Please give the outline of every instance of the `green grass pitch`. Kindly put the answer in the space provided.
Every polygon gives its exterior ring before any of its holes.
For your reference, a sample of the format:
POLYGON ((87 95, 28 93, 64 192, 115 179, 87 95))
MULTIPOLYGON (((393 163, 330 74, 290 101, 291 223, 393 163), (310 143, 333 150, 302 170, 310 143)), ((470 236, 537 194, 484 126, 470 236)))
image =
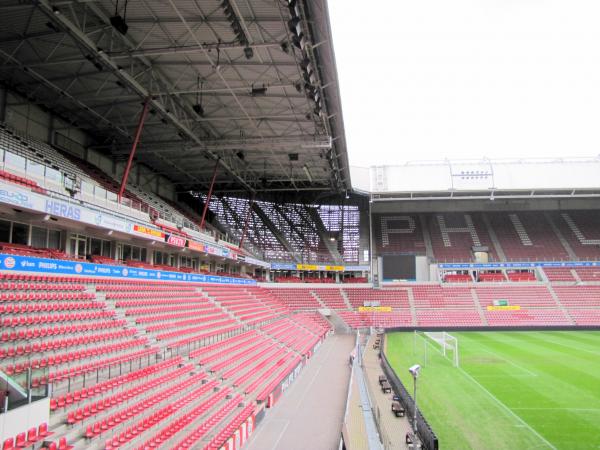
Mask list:
POLYGON ((426 339, 407 332, 388 334, 386 354, 390 363, 411 394, 413 383, 407 368, 416 363, 423 365, 418 384, 417 400, 421 410, 440 440, 440 449, 449 450, 476 449, 600 449, 600 331, 526 331, 492 332, 459 332, 450 334, 458 338, 460 367, 456 369, 449 360, 442 357, 440 346, 425 344, 426 339))

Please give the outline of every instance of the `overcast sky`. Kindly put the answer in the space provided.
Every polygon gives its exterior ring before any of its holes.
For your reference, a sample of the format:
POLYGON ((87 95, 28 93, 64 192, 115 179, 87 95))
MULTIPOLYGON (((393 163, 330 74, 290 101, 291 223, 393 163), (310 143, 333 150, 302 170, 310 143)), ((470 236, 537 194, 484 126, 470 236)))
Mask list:
POLYGON ((342 98, 345 127, 351 165, 393 164, 407 161, 452 158, 567 156, 592 156, 600 154, 600 0, 381 0, 377 1, 329 0, 330 15, 342 98))

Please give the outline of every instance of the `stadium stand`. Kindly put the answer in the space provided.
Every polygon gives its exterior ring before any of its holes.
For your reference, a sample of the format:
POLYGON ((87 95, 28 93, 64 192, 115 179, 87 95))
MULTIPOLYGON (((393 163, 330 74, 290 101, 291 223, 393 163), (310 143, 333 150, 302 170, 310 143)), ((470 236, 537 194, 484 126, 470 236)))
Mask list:
POLYGON ((14 438, 15 449, 31 445, 36 436, 51 436, 58 449, 81 445, 107 448, 174 445, 175 441, 213 443, 228 439, 230 431, 254 414, 258 394, 263 399, 305 358, 330 330, 329 324, 314 313, 292 315, 267 289, 165 282, 119 282, 82 278, 78 284, 72 279, 10 274, 0 283, 3 332, 1 336, 0 368, 24 386, 26 370, 31 368, 35 387, 52 382, 50 432, 46 425, 14 438), (193 423, 203 432, 190 432, 189 425, 193 423))

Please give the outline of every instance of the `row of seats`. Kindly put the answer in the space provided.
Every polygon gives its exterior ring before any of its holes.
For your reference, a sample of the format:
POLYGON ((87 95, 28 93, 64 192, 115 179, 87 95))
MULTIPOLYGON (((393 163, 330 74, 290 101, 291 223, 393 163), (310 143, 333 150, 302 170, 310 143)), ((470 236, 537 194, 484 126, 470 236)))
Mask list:
POLYGON ((26 432, 19 433, 16 437, 4 439, 2 450, 11 450, 21 448, 30 447, 52 435, 53 433, 49 431, 47 423, 43 423, 36 427, 32 427, 26 432))
POLYGON ((17 291, 51 291, 55 290, 60 291, 81 291, 85 290, 85 285, 72 283, 62 283, 58 284, 50 283, 21 282, 15 282, 5 281, 0 283, 0 290, 17 291))
POLYGON ((19 345, 11 347, 0 347, 0 359, 17 357, 23 355, 27 355, 35 353, 43 353, 49 351, 55 351, 68 348, 99 343, 112 340, 119 340, 123 338, 134 336, 137 332, 134 330, 123 330, 119 331, 100 334, 79 336, 49 341, 36 342, 24 345, 19 345))

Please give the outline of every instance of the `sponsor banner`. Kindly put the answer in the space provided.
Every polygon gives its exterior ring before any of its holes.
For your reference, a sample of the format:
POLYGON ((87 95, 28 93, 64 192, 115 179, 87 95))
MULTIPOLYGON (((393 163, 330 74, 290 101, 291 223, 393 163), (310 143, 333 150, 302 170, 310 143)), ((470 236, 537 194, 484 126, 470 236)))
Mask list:
POLYGON ((589 261, 559 262, 553 261, 551 262, 530 262, 484 263, 468 263, 450 264, 442 263, 437 265, 441 269, 483 269, 522 268, 545 267, 600 267, 600 261, 589 261))
POLYGON ((165 240, 169 245, 171 245, 182 248, 186 246, 186 239, 182 237, 171 234, 172 235, 166 235, 165 240))
POLYGON ((188 248, 191 250, 202 252, 205 252, 206 250, 206 246, 205 244, 201 244, 194 241, 188 240, 187 243, 188 248))
POLYGON ((510 305, 500 306, 492 305, 488 305, 487 308, 488 311, 504 311, 502 310, 513 311, 519 310, 521 309, 519 305, 510 305))
MULTIPOLYGON (((370 266, 353 266, 331 265, 300 264, 282 263, 271 263, 269 267, 273 270, 291 270, 314 271, 333 271, 337 272, 350 271, 368 271, 370 266)), ((246 261, 252 263, 258 260, 253 260, 253 258, 245 257, 246 261)), ((264 263, 261 262, 259 265, 263 265, 264 263)))
POLYGON ((94 224, 101 227, 125 233, 130 233, 133 226, 126 221, 115 217, 107 216, 99 213, 95 215, 94 224))
POLYGON ((254 265, 259 266, 265 268, 272 268, 272 265, 263 261, 254 258, 249 256, 244 256, 244 258, 245 262, 254 265))
POLYGON ((166 236, 164 232, 153 229, 143 225, 135 224, 133 226, 133 231, 147 238, 157 240, 164 241, 166 236))
POLYGON ((29 191, 22 190, 17 188, 14 189, 3 184, 0 187, 0 201, 25 208, 32 209, 37 209, 32 201, 34 197, 33 197, 29 191))
POLYGON ((271 265, 270 265, 272 270, 296 270, 296 264, 284 263, 271 263, 271 265))
POLYGON ((368 265, 356 265, 354 266, 345 266, 345 271, 368 271, 370 270, 370 266, 368 265))
POLYGON ((8 203, 17 206, 35 211, 73 220, 117 231, 130 233, 132 224, 122 219, 98 212, 92 209, 81 206, 78 201, 71 202, 54 198, 6 184, 0 182, 0 202, 8 203))
POLYGON ((360 311, 358 312, 392 312, 392 307, 388 306, 359 306, 358 310, 360 311))
POLYGON ((281 386, 281 393, 285 392, 290 386, 293 382, 298 376, 302 369, 302 364, 298 364, 288 376, 282 381, 281 386))
POLYGON ((183 281, 188 282, 251 285, 256 284, 256 280, 212 275, 195 274, 140 268, 91 263, 25 256, 0 254, 0 270, 76 276, 77 275, 99 277, 109 277, 145 280, 183 281))
POLYGON ((221 256, 221 252, 219 248, 213 246, 207 245, 205 247, 206 254, 207 253, 212 255, 221 256))

